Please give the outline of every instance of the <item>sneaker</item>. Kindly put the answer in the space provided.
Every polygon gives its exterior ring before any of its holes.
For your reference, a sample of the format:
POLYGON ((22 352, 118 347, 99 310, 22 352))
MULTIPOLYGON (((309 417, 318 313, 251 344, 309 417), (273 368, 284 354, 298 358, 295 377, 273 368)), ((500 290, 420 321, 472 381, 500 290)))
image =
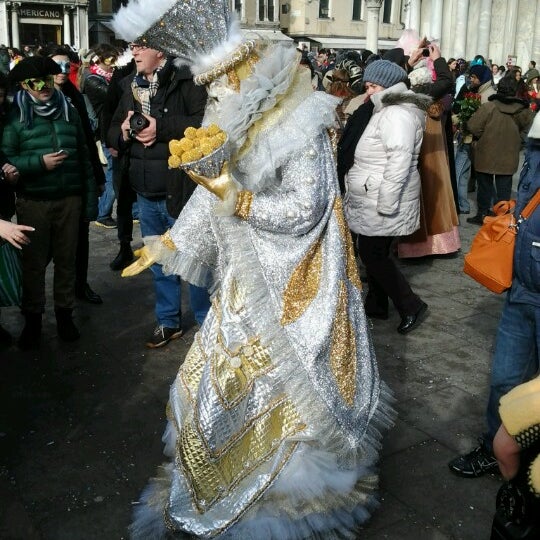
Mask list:
POLYGON ((157 348, 165 346, 169 341, 179 338, 183 333, 180 328, 169 328, 162 325, 158 325, 155 329, 151 337, 146 341, 146 346, 150 348, 157 348))
POLYGON ((498 472, 498 463, 492 452, 486 448, 484 441, 480 437, 479 442, 479 446, 467 454, 458 457, 447 463, 452 472, 459 476, 470 478, 477 478, 488 472, 498 472))
POLYGON ((99 219, 94 222, 96 226, 103 227, 103 228, 112 229, 117 228, 117 224, 115 220, 111 217, 107 217, 105 218, 99 219))

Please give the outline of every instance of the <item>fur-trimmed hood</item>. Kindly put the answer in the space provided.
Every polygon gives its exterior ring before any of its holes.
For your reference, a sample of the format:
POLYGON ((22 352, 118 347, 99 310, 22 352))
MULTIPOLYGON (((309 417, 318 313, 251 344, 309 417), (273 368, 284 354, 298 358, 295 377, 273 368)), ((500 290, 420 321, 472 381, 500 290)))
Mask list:
POLYGON ((374 104, 374 112, 379 112, 382 108, 393 105, 402 105, 406 104, 415 106, 424 111, 427 111, 432 102, 432 98, 430 96, 409 90, 405 84, 401 82, 378 93, 371 96, 371 99, 374 104))

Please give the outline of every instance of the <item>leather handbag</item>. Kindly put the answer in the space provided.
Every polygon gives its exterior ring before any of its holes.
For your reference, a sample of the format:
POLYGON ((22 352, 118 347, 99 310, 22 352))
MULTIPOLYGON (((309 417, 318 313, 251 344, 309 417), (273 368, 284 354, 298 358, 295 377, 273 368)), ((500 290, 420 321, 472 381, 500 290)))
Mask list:
POLYGON ((516 221, 513 211, 516 204, 516 200, 502 201, 493 206, 494 216, 485 216, 483 224, 473 240, 469 253, 464 256, 464 272, 489 290, 499 294, 510 288, 512 283, 514 246, 520 222, 526 220, 534 211, 540 202, 540 190, 538 190, 525 207, 516 221))

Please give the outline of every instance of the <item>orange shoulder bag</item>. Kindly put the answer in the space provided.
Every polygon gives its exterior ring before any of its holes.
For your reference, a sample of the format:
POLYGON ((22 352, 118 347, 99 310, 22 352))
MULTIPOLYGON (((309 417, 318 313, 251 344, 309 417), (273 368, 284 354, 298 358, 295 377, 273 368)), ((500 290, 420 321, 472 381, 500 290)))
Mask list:
POLYGON ((464 272, 486 288, 493 292, 500 294, 511 287, 513 271, 513 256, 516 236, 520 221, 526 219, 533 213, 540 202, 540 188, 524 208, 517 221, 513 213, 516 204, 516 200, 501 201, 492 207, 496 216, 485 216, 483 224, 473 240, 469 253, 464 256, 464 272))

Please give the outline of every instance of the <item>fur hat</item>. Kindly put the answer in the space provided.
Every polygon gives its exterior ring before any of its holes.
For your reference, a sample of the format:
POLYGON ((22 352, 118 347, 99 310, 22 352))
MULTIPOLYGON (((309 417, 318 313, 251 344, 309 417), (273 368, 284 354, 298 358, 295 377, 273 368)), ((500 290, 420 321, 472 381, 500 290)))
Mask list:
POLYGON ((427 60, 421 60, 408 75, 412 87, 432 83, 433 79, 432 73, 428 66, 427 60))
POLYGON ((364 84, 370 82, 381 86, 385 88, 388 88, 407 79, 407 74, 403 68, 388 60, 376 60, 368 65, 365 70, 363 80, 364 84))
POLYGON ((60 66, 49 57, 41 56, 34 56, 25 58, 16 64, 9 74, 9 79, 13 82, 18 82, 33 78, 41 78, 50 75, 60 74, 62 71, 60 66))
POLYGON ((484 84, 492 79, 492 73, 490 69, 486 66, 477 64, 472 66, 469 71, 470 75, 474 75, 480 80, 480 85, 484 84))

